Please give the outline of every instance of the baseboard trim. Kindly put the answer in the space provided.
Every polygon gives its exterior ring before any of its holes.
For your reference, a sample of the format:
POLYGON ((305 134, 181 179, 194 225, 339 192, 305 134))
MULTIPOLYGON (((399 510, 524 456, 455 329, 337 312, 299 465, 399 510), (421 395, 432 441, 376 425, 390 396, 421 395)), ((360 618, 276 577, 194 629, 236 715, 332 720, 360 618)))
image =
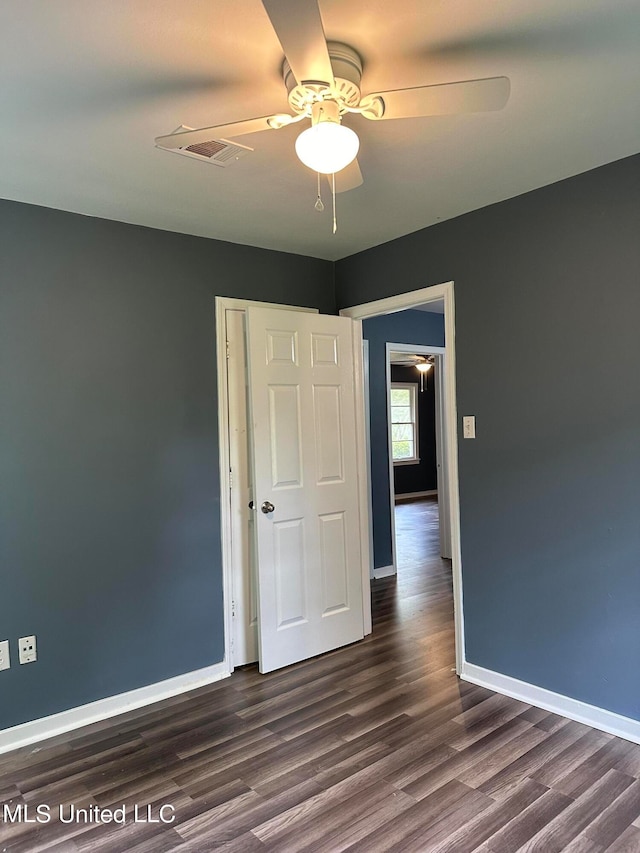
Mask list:
POLYGON ((461 679, 557 714, 640 745, 640 721, 635 720, 514 678, 465 662, 460 673, 461 679))
POLYGON ((408 501, 425 497, 438 496, 438 490, 428 490, 426 491, 420 491, 411 493, 397 494, 396 493, 394 497, 396 502, 408 501))
POLYGON ((0 754, 33 744, 141 707, 152 704, 218 681, 231 675, 225 660, 217 664, 181 675, 137 689, 113 696, 0 731, 0 754))
POLYGON ((373 570, 373 579, 379 579, 391 576, 397 574, 396 567, 393 565, 388 565, 388 566, 377 568, 373 570))

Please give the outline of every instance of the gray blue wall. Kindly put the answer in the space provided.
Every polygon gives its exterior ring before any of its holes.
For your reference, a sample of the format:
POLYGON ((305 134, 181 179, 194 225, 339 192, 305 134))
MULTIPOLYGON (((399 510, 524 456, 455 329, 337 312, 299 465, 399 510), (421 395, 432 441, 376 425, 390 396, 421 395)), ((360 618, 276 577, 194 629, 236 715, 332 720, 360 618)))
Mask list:
MULTIPOLYGON (((0 430, 0 639, 14 638, 32 632, 39 636, 39 662, 0 673, 0 729, 218 662, 223 656, 213 294, 304 304, 334 311, 333 264, 0 201, 0 430)), ((460 442, 461 512, 467 655, 470 661, 640 720, 640 489, 640 239, 640 157, 634 157, 393 241, 335 264, 335 284, 340 307, 455 279, 458 413, 477 415, 477 440, 460 442)))
POLYGON ((220 543, 214 294, 299 304, 335 311, 332 263, 138 227, 4 201, 0 203, 0 574, 0 640, 11 638, 12 668, 0 674, 0 729, 219 662, 224 655, 220 543), (33 633, 38 637, 38 664, 18 665, 16 638, 33 633))
POLYGON ((458 414, 477 415, 477 439, 459 443, 466 655, 470 662, 640 720, 640 408, 640 156, 636 156, 395 240, 336 263, 336 285, 340 308, 454 279, 455 283, 458 414))
MULTIPOLYGON (((442 315, 416 310, 407 310, 363 321, 363 338, 369 341, 369 379, 372 501, 374 548, 374 568, 389 567, 393 563, 392 550, 386 388, 386 342, 420 345, 444 346, 444 324, 442 315)), ((361 302, 369 301, 365 296, 361 302)))

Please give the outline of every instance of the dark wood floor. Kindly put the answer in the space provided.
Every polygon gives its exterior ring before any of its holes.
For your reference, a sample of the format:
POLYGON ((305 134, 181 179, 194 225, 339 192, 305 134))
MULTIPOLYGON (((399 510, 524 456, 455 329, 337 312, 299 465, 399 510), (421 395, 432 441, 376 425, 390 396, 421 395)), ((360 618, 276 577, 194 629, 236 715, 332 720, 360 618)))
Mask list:
POLYGON ((373 583, 374 634, 361 643, 265 677, 250 667, 215 685, 0 758, 0 818, 3 803, 53 806, 50 824, 0 824, 0 851, 100 852, 227 851, 327 851, 442 851, 610 853, 640 852, 640 747, 458 680, 452 671, 454 657, 450 567, 437 556, 437 506, 424 502, 398 506, 400 575, 373 583), (58 804, 80 808, 128 807, 124 826, 59 822, 58 804), (135 804, 156 817, 161 804, 175 807, 174 824, 133 823, 135 804))

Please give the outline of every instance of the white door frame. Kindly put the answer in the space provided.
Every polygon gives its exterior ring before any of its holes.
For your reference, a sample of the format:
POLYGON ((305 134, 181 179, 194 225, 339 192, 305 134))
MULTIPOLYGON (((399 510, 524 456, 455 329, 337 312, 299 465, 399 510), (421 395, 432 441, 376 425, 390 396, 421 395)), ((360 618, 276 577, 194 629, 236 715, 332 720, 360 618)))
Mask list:
MULTIPOLYGON (((366 480, 365 484, 366 492, 367 517, 369 552, 369 580, 363 575, 363 582, 366 586, 370 580, 374 578, 374 555, 373 528, 371 521, 373 515, 371 481, 371 447, 370 424, 370 396, 369 373, 370 369, 369 358, 369 340, 362 340, 363 366, 364 418, 366 465, 366 480)), ((370 624, 368 633, 372 632, 370 624)))
MULTIPOLYGON (((391 528, 392 562, 394 573, 398 572, 395 519, 395 468, 393 460, 391 432, 391 407, 390 400, 391 378, 391 369, 390 352, 397 352, 424 355, 436 355, 436 369, 440 375, 444 377, 443 363, 446 352, 446 347, 406 344, 386 342, 386 402, 389 473, 390 517, 391 528)), ((447 489, 443 487, 442 491, 446 497, 447 489)), ((441 500, 439 488, 438 499, 441 500)))
POLYGON ((310 313, 319 313, 319 309, 216 296, 215 302, 216 350, 218 401, 219 462, 220 466, 220 509, 223 588, 224 638, 224 658, 225 672, 230 673, 234 671, 233 648, 233 588, 232 513, 231 509, 229 424, 230 420, 227 364, 226 310, 245 310, 249 307, 277 308, 310 313))
MULTIPOLYGON (((215 296, 216 355, 218 402, 218 425, 220 480, 220 509, 223 586, 224 638, 224 659, 225 675, 234 671, 233 646, 233 584, 232 511, 231 507, 229 425, 230 421, 227 364, 226 310, 246 311, 248 307, 272 308, 319 314, 319 309, 227 297, 215 296)), ((363 619, 365 636, 371 633, 371 603, 369 583, 369 568, 370 558, 368 513, 368 481, 364 441, 358 441, 358 467, 363 586, 363 619)), ((356 398, 356 429, 359 436, 364 436, 365 426, 363 376, 363 354, 358 335, 354 337, 354 383, 356 398)))
POLYGON ((429 302, 442 299, 444 303, 445 349, 447 364, 444 380, 444 414, 446 438, 445 443, 446 465, 451 535, 456 665, 456 672, 460 675, 465 659, 462 571, 460 532, 457 417, 455 371, 455 325, 454 282, 448 282, 343 309, 340 314, 358 320, 414 308, 429 302))

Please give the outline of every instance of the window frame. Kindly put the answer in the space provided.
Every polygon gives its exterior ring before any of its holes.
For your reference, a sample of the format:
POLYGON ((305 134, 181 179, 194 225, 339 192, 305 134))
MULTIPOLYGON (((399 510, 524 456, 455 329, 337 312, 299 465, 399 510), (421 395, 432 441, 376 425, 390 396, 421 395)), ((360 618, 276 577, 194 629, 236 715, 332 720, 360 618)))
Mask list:
POLYGON ((418 410, 418 382, 395 382, 391 381, 389 385, 388 400, 389 422, 389 438, 391 461, 394 466, 405 465, 413 465, 420 464, 419 445, 418 410), (414 453, 412 457, 395 460, 393 457, 393 428, 392 412, 393 408, 391 398, 391 392, 396 389, 401 390, 409 390, 411 395, 410 402, 410 407, 412 415, 412 419, 409 423, 413 426, 413 441, 414 453))

